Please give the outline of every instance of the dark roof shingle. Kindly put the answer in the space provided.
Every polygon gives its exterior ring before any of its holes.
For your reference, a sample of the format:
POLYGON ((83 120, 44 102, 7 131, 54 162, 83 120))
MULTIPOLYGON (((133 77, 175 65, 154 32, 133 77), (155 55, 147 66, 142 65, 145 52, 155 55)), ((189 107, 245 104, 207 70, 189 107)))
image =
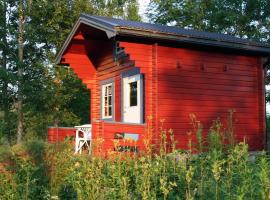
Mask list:
POLYGON ((164 40, 170 42, 176 42, 190 44, 195 44, 203 46, 217 47, 233 49, 248 52, 259 54, 266 56, 270 56, 270 45, 266 43, 252 41, 250 40, 238 38, 230 35, 225 34, 213 33, 195 30, 163 25, 132 21, 106 17, 87 15, 89 14, 81 14, 81 15, 75 24, 70 34, 63 45, 58 54, 56 60, 57 63, 60 63, 61 58, 69 44, 72 38, 81 24, 85 24, 100 30, 105 31, 109 39, 110 38, 118 35, 122 36, 141 37, 150 38, 156 40, 164 40))
POLYGON ((178 35, 199 38, 228 42, 246 44, 258 46, 263 46, 270 47, 270 45, 264 43, 252 41, 251 40, 243 39, 230 35, 226 34, 214 33, 189 29, 182 28, 171 26, 167 26, 159 24, 154 24, 142 22, 132 21, 113 18, 89 15, 85 14, 80 15, 91 20, 95 20, 98 22, 104 23, 104 25, 108 25, 112 27, 112 28, 117 27, 124 27, 132 29, 148 31, 157 32, 168 34, 178 35))

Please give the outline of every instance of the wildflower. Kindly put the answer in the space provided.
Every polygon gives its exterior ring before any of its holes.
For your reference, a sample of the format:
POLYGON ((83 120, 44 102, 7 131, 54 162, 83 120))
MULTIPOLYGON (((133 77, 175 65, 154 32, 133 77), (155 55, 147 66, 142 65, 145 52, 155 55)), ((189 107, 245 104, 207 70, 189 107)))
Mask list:
POLYGON ((186 176, 186 180, 189 184, 192 180, 192 178, 194 174, 194 169, 191 165, 187 171, 186 176))
POLYGON ((218 161, 214 162, 214 164, 212 166, 212 171, 214 178, 216 182, 220 180, 220 176, 223 170, 222 171, 222 166, 224 162, 223 159, 222 161, 218 161))
POLYGON ((177 187, 177 183, 175 182, 171 182, 170 180, 169 184, 173 187, 177 187))
POLYGON ((80 163, 78 162, 76 162, 75 165, 75 167, 80 167, 80 163))

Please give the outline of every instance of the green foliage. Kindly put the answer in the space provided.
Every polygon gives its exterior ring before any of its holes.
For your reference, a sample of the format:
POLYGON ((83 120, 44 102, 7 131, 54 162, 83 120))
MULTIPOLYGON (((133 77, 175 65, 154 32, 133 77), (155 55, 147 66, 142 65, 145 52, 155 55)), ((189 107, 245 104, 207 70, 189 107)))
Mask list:
MULTIPOLYGON (((112 157, 106 159, 98 157, 94 157, 90 158, 84 155, 75 157, 70 155, 71 151, 67 144, 65 150, 60 146, 61 152, 57 151, 62 160, 57 159, 53 162, 55 167, 52 176, 55 186, 59 187, 54 191, 53 195, 67 187, 77 194, 78 199, 131 199, 226 199, 264 199, 269 192, 269 156, 265 154, 259 156, 252 161, 248 153, 248 149, 246 143, 240 143, 233 147, 227 148, 225 152, 223 148, 217 148, 216 144, 216 140, 210 140, 215 142, 206 147, 209 151, 194 155, 189 152, 181 152, 177 150, 170 153, 164 153, 164 148, 160 153, 153 156, 147 155, 131 157, 122 154, 112 157)), ((216 138, 215 134, 221 134, 212 130, 208 132, 216 138)))
POLYGON ((270 156, 264 152, 254 156, 248 152, 248 146, 243 142, 233 145, 225 145, 220 143, 226 130, 219 120, 215 121, 206 136, 201 136, 202 125, 193 116, 194 130, 192 134, 196 134, 199 141, 194 142, 190 151, 183 151, 175 149, 174 145, 168 147, 168 140, 175 144, 172 130, 164 130, 161 126, 160 133, 160 152, 149 154, 142 152, 138 154, 118 154, 111 152, 107 158, 84 155, 74 155, 74 147, 68 140, 62 143, 49 144, 39 141, 31 141, 22 146, 6 147, 0 150, 1 159, 0 164, 0 170, 4 170, 4 173, 0 173, 0 199, 54 199, 58 197, 58 199, 251 199, 268 199, 270 190, 270 156))
POLYGON ((2 199, 50 199, 49 186, 49 180, 47 164, 44 160, 45 156, 45 143, 40 141, 33 141, 26 144, 13 146, 12 148, 6 148, 6 153, 4 154, 2 150, 2 154, 5 156, 1 158, 0 168, 1 172, 0 197, 2 199))
POLYGON ((10 146, 4 145, 6 144, 1 144, 0 147, 0 162, 4 161, 8 159, 9 159, 9 158, 12 154, 10 150, 10 146))
POLYGON ((166 1, 156 0, 152 0, 150 4, 148 15, 151 21, 166 24, 174 23, 178 26, 186 28, 192 28, 198 30, 231 34, 235 36, 263 41, 268 41, 269 37, 268 32, 270 23, 270 13, 269 9, 270 3, 268 0, 235 0, 233 1, 229 0, 219 1, 215 0, 211 1, 197 0, 172 0, 166 1))
POLYGON ((63 43, 70 31, 74 23, 82 12, 90 14, 108 16, 129 19, 139 20, 138 9, 138 4, 136 0, 71 0, 61 0, 53 1, 49 0, 35 1, 28 0, 14 1, 4 0, 0 2, 0 105, 0 138, 5 137, 10 144, 14 144, 18 121, 19 111, 17 102, 19 98, 22 100, 22 105, 24 140, 30 140, 34 138, 46 138, 47 126, 71 126, 90 122, 90 96, 89 91, 72 71, 62 66, 56 66, 54 63, 55 55, 63 43), (24 17, 23 24, 23 61, 19 59, 17 53, 19 48, 18 41, 18 28, 19 14, 24 17), (19 76, 19 68, 23 72, 19 76))
POLYGON ((74 188, 70 185, 62 185, 59 192, 59 196, 58 194, 60 200, 74 200, 78 199, 77 197, 77 193, 74 188))
POLYGON ((13 200, 17 199, 16 196, 17 195, 13 192, 15 192, 14 183, 12 179, 12 177, 9 177, 11 176, 4 173, 0 173, 0 181, 1 179, 0 186, 0 196, 2 200, 13 200))

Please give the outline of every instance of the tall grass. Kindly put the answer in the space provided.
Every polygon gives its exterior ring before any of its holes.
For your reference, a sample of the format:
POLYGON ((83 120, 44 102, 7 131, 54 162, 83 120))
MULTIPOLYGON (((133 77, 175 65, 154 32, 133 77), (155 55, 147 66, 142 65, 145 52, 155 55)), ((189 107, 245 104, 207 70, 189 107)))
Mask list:
POLYGON ((207 133, 203 135, 203 127, 193 114, 191 118, 193 127, 192 134, 196 135, 196 141, 189 140, 189 150, 185 151, 176 149, 176 142, 174 138, 173 130, 165 130, 162 125, 159 131, 160 138, 159 151, 154 151, 150 141, 154 134, 151 126, 148 131, 148 137, 149 141, 145 140, 146 152, 139 154, 112 153, 107 158, 73 154, 73 147, 69 141, 54 145, 35 141, 27 143, 25 147, 12 147, 8 153, 5 151, 0 170, 4 170, 0 175, 0 199, 124 199, 186 199, 190 200, 195 199, 269 199, 270 189, 270 157, 264 152, 252 159, 248 152, 248 145, 243 142, 236 144, 233 135, 232 118, 226 127, 217 119, 207 133))

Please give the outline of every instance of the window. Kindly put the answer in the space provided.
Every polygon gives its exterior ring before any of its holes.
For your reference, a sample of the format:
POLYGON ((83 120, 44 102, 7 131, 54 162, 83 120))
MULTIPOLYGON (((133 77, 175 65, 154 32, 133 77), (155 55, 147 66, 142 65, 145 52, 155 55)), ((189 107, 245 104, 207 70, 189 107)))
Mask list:
POLYGON ((116 134, 115 132, 114 139, 122 140, 121 139, 129 140, 138 141, 139 139, 139 134, 135 133, 125 133, 117 132, 116 134))
POLYGON ((130 106, 137 106, 137 82, 138 81, 129 83, 130 91, 130 96, 129 103, 130 101, 130 106))
POLYGON ((113 112, 113 84, 111 83, 103 85, 102 86, 102 118, 104 119, 108 119, 112 118, 113 112))

